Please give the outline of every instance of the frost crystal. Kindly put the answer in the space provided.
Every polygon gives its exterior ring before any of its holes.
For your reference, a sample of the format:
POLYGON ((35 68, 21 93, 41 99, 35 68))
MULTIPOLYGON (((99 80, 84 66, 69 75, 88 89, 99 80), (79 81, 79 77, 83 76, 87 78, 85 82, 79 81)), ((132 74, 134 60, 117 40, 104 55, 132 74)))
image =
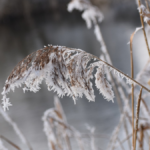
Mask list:
POLYGON ((102 13, 101 12, 98 7, 91 5, 90 1, 88 0, 74 0, 72 1, 68 4, 68 11, 70 12, 74 10, 72 9, 76 9, 80 11, 83 11, 82 16, 82 17, 86 22, 88 28, 91 28, 93 22, 95 24, 98 22, 96 21, 101 22, 103 19, 104 18, 102 13))
POLYGON ((141 13, 144 18, 144 22, 145 22, 150 25, 150 13, 149 12, 144 5, 141 5, 138 9, 141 13))
POLYGON ((101 67, 97 69, 97 73, 95 75, 96 80, 95 81, 96 87, 99 89, 100 93, 104 96, 105 100, 106 98, 109 102, 111 99, 113 103, 114 101, 113 102, 114 94, 112 90, 112 88, 108 81, 106 79, 104 75, 105 72, 103 64, 99 64, 102 65, 101 67))
POLYGON ((113 100, 114 96, 110 85, 104 76, 105 72, 99 60, 95 60, 98 62, 92 62, 93 56, 90 54, 78 49, 69 48, 62 46, 48 46, 44 48, 32 53, 25 58, 20 62, 18 64, 13 70, 6 81, 2 94, 3 95, 2 102, 4 110, 9 108, 7 107, 11 105, 8 98, 7 99, 6 94, 10 92, 10 89, 14 91, 15 87, 21 87, 23 84, 23 91, 25 92, 26 90, 36 92, 40 90, 40 85, 44 79, 47 85, 49 91, 53 90, 61 97, 65 95, 71 96, 75 101, 77 97, 82 97, 84 94, 89 101, 95 101, 95 97, 94 92, 92 85, 91 79, 93 78, 93 71, 96 66, 97 68, 96 81, 96 85, 105 98, 109 100, 113 100))

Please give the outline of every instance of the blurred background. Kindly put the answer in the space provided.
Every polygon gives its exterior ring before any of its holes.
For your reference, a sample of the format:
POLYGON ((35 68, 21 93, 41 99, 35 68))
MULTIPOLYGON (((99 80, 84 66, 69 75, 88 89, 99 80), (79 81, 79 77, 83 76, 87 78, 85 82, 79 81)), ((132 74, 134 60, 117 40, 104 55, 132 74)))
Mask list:
MULTIPOLYGON (((0 0, 0 87, 1 91, 8 76, 17 63, 30 53, 39 49, 48 44, 57 45, 61 45, 75 48, 79 48, 98 56, 100 55, 100 46, 95 37, 93 29, 88 30, 84 22, 81 17, 81 12, 75 11, 71 13, 67 12, 67 5, 70 1, 68 0, 0 0)), ((127 0, 92 0, 92 3, 100 8, 104 15, 104 21, 100 24, 101 30, 113 63, 115 67, 130 75, 130 56, 128 43, 131 35, 134 32, 135 28, 141 26, 139 15, 135 1, 127 0)), ((23 93, 22 89, 16 89, 15 93, 10 92, 10 100, 13 105, 8 112, 11 117, 18 125, 32 146, 33 150, 48 150, 47 141, 46 137, 43 131, 43 123, 41 120, 42 115, 46 109, 53 107, 53 101, 54 93, 48 91, 45 83, 43 83, 39 92, 35 94, 30 92, 23 93)), ((90 132, 86 130, 85 123, 87 123, 91 126, 96 128, 96 133, 107 135, 104 137, 99 136, 96 141, 101 149, 105 150, 111 134, 114 128, 118 123, 120 114, 117 102, 114 103, 105 101, 101 95, 99 95, 98 90, 95 89, 96 101, 90 103, 84 98, 78 100, 76 105, 74 105, 73 100, 67 97, 61 98, 61 102, 68 120, 68 123, 76 128, 83 133, 90 132)), ((136 74, 143 67, 148 59, 146 48, 142 31, 140 31, 136 34, 133 43, 135 70, 136 74)), ((0 115, 0 135, 3 135, 21 147, 23 146, 9 124, 8 125, 0 115)))

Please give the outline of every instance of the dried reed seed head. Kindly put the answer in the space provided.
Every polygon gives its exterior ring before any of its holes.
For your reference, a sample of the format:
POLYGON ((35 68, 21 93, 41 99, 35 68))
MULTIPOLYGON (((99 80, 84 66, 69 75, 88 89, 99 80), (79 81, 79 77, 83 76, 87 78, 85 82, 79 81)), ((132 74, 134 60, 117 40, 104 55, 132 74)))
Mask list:
POLYGON ((47 85, 48 90, 52 90, 60 96, 65 96, 63 95, 71 96, 74 100, 78 97, 86 96, 89 101, 94 101, 95 97, 93 88, 91 80, 93 77, 93 71, 96 66, 97 68, 96 81, 96 85, 105 98, 109 100, 113 100, 114 96, 113 92, 110 85, 104 76, 105 76, 105 70, 102 62, 95 60, 98 62, 93 62, 93 56, 90 54, 82 50, 64 47, 65 46, 48 46, 44 48, 36 51, 26 57, 26 58, 19 62, 17 66, 13 70, 6 81, 2 94, 3 96, 3 104, 4 110, 10 106, 9 99, 5 96, 10 90, 14 91, 15 87, 20 87, 24 84, 23 90, 25 91, 27 90, 35 92, 39 91, 41 83, 44 79, 47 85))

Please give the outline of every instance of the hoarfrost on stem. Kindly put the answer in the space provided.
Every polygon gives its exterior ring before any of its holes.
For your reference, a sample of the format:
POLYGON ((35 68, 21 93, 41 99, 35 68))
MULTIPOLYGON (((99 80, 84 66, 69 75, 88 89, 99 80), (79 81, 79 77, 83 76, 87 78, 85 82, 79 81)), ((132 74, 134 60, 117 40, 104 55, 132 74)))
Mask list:
POLYGON ((139 13, 140 11, 144 19, 144 23, 145 21, 149 26, 150 24, 150 13, 146 8, 144 5, 140 5, 142 6, 138 7, 139 13))
POLYGON ((103 16, 103 15, 99 9, 99 8, 90 4, 92 3, 88 0, 72 0, 68 5, 68 11, 70 12, 74 10, 72 9, 76 9, 80 11, 83 11, 82 16, 82 17, 86 22, 88 28, 91 28, 92 27, 92 23, 96 24, 98 20, 99 23, 100 22, 102 21, 104 17, 103 16))
POLYGON ((36 51, 29 55, 21 61, 18 64, 13 70, 6 81, 3 89, 2 96, 3 94, 2 103, 5 111, 11 105, 8 98, 7 99, 6 94, 10 92, 10 89, 14 91, 15 87, 19 87, 23 86, 23 91, 31 91, 36 92, 40 90, 40 85, 44 79, 47 85, 49 91, 54 90, 61 98, 65 95, 70 96, 76 101, 77 97, 82 97, 84 94, 89 101, 95 101, 95 97, 93 88, 91 80, 93 77, 93 71, 95 67, 97 67, 97 71, 102 74, 99 77, 98 73, 95 77, 96 79, 96 85, 104 97, 109 100, 113 100, 114 96, 111 86, 108 82, 104 76, 105 72, 102 73, 104 67, 99 59, 93 60, 96 57, 82 50, 78 49, 69 48, 62 46, 53 46, 51 45, 36 51))

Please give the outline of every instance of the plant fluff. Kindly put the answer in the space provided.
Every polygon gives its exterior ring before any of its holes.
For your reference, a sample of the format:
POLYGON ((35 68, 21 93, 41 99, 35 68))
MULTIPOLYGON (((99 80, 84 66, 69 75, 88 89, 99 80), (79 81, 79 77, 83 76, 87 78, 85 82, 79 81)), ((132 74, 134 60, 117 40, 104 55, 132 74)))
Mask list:
POLYGON ((49 45, 44 48, 32 53, 22 60, 18 64, 13 70, 6 81, 3 89, 2 96, 3 94, 2 102, 4 110, 8 109, 8 106, 12 106, 8 99, 6 95, 12 90, 14 91, 15 87, 19 87, 23 86, 24 93, 26 91, 31 91, 36 92, 40 90, 40 85, 44 79, 47 85, 48 90, 56 92, 59 96, 63 97, 64 95, 71 96, 75 101, 77 97, 82 97, 84 94, 89 101, 94 101, 95 97, 93 88, 91 80, 93 77, 93 71, 96 66, 97 68, 97 72, 95 76, 95 80, 96 86, 102 94, 108 101, 112 100, 113 102, 114 94, 112 88, 108 81, 106 80, 105 75, 104 63, 98 60, 95 60, 94 56, 82 50, 78 49, 69 48, 62 46, 55 46, 49 45))

